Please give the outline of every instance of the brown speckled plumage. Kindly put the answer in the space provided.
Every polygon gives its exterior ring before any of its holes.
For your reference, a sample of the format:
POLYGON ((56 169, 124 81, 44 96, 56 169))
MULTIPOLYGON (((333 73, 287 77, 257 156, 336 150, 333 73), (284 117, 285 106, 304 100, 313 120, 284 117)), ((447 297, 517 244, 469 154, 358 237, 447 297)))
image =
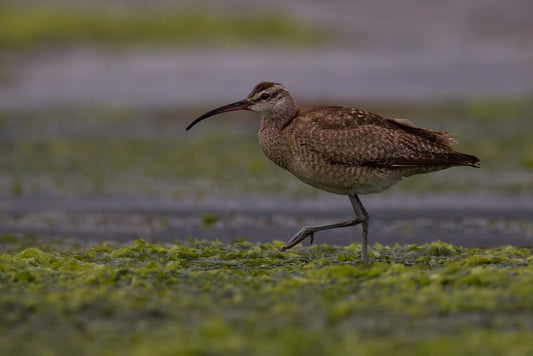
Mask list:
POLYGON ((282 250, 289 248, 308 236, 312 237, 314 232, 331 228, 363 224, 363 235, 362 258, 366 261, 366 231, 368 227, 368 215, 356 195, 379 192, 393 185, 405 177, 421 173, 426 173, 461 165, 479 167, 479 159, 474 156, 457 152, 450 145, 457 142, 448 133, 417 128, 409 120, 388 118, 354 108, 337 106, 297 106, 289 92, 281 83, 263 82, 256 86, 245 100, 224 106, 206 113, 189 125, 188 129, 205 118, 222 112, 244 109, 259 113, 262 117, 259 139, 262 150, 274 163, 287 170, 307 184, 326 191, 350 196, 357 218, 345 222, 323 226, 304 227, 282 250))

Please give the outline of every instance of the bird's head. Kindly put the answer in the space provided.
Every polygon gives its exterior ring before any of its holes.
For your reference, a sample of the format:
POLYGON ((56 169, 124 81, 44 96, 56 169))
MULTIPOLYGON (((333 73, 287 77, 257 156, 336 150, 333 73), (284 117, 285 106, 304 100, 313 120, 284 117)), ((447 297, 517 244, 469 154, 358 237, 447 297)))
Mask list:
POLYGON ((199 122, 211 116, 226 112, 240 110, 248 110, 259 114, 264 118, 271 118, 274 120, 282 120, 286 118, 292 118, 297 111, 297 107, 292 97, 286 88, 282 84, 270 82, 261 82, 255 86, 246 99, 222 106, 212 110, 200 116, 189 125, 186 130, 190 129, 199 122))

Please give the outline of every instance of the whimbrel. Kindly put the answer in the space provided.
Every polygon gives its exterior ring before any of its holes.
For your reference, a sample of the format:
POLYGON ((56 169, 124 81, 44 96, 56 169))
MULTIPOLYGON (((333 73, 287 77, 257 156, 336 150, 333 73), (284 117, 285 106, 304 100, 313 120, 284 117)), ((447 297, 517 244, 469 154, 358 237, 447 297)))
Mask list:
POLYGON ((212 110, 195 119, 185 130, 190 129, 204 119, 217 114, 238 110, 248 110, 261 115, 261 126, 258 134, 260 145, 265 155, 277 165, 287 170, 305 183, 328 192, 349 196, 356 217, 343 221, 325 225, 303 226, 279 251, 284 251, 294 246, 307 237, 312 241, 314 233, 319 231, 362 224, 361 260, 367 261, 367 240, 369 224, 369 215, 357 195, 380 192, 399 182, 402 178, 421 173, 428 173, 456 166, 466 166, 479 167, 479 158, 458 152, 449 147, 457 141, 449 136, 449 132, 428 130, 416 127, 408 120, 384 117, 352 107, 334 106, 297 106, 289 91, 280 83, 262 82, 255 86, 247 98, 212 110))

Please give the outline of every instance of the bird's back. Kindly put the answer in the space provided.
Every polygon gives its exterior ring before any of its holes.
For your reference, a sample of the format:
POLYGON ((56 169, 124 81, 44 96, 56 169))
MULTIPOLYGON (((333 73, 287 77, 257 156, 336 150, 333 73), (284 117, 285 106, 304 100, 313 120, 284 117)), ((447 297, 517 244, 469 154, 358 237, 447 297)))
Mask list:
POLYGON ((343 194, 348 190, 361 194, 381 191, 399 181, 402 177, 429 172, 460 165, 478 166, 479 159, 473 156, 457 152, 449 146, 456 141, 445 132, 433 131, 415 127, 409 121, 387 118, 354 108, 335 106, 304 106, 299 108, 298 113, 282 132, 286 142, 289 157, 287 169, 306 183, 331 192, 343 194))

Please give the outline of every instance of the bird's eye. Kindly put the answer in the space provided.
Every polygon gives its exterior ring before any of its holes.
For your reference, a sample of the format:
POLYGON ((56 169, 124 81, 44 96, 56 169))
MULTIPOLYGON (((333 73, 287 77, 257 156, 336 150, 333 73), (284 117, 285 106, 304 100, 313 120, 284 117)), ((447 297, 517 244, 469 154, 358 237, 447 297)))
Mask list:
POLYGON ((260 98, 263 100, 266 100, 270 98, 270 94, 265 93, 263 94, 262 94, 260 98))

